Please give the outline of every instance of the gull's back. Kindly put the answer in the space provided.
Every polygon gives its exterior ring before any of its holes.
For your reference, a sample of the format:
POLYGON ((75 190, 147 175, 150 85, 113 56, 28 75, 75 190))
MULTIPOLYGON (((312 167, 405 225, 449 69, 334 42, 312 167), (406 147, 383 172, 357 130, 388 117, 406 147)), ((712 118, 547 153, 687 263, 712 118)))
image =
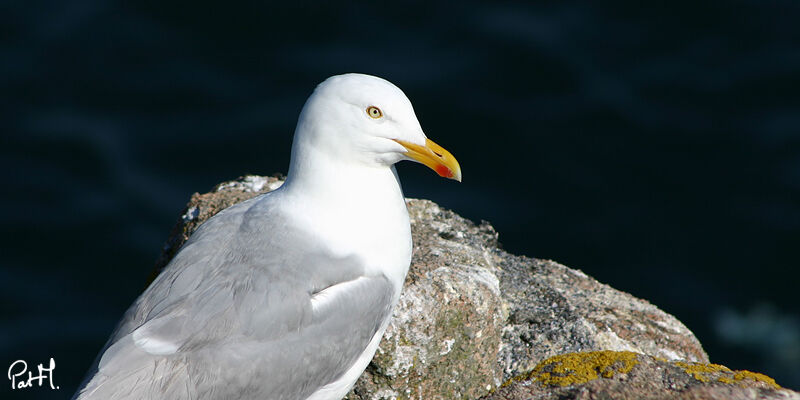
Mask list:
POLYGON ((200 227, 148 289, 139 297, 125 314, 78 394, 77 399, 306 399, 321 388, 339 380, 360 357, 367 346, 384 328, 391 311, 394 288, 385 275, 365 276, 361 261, 353 257, 338 257, 314 241, 310 234, 295 226, 272 201, 273 192, 223 210, 200 227), (330 290, 347 286, 347 291, 330 290))

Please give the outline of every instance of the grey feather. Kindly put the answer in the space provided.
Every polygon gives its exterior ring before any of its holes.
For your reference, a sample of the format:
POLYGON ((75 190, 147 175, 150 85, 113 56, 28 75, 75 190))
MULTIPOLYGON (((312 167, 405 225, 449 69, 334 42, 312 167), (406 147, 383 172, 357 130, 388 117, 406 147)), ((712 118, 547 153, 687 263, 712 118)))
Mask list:
POLYGON ((205 399, 248 398, 288 400, 304 399, 317 389, 339 378, 356 360, 390 315, 395 288, 384 275, 364 276, 365 266, 357 256, 337 257, 292 223, 261 196, 224 210, 201 226, 159 276, 126 312, 77 398, 83 399, 205 399), (314 312, 311 298, 327 288, 357 280, 346 293, 337 295, 322 311, 314 312))

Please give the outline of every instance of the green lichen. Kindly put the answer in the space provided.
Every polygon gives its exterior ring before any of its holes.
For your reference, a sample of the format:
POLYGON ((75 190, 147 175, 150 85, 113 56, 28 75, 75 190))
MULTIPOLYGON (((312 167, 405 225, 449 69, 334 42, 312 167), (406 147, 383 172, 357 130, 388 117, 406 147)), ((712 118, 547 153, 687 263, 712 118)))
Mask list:
MULTIPOLYGON (((499 335, 475 333, 479 325, 472 321, 478 317, 466 307, 453 306, 449 311, 435 316, 435 337, 440 339, 430 343, 427 352, 428 358, 424 373, 420 378, 428 383, 421 385, 421 391, 413 397, 450 399, 463 398, 477 398, 487 393, 486 386, 492 384, 492 370, 488 368, 496 357, 490 350, 499 348, 499 335), (430 392, 433 387, 449 388, 459 393, 442 393, 430 392), (446 338, 453 341, 448 348, 443 347, 441 340, 446 338), (451 381, 455 379, 457 383, 451 381)), ((483 326, 484 331, 492 327, 483 326)))
POLYGON ((452 305, 448 309, 431 315, 432 323, 422 334, 402 327, 395 330, 392 337, 381 343, 381 350, 376 354, 370 367, 373 382, 377 388, 390 388, 397 400, 478 398, 488 393, 486 387, 492 384, 494 371, 489 368, 495 366, 496 354, 491 351, 499 348, 499 335, 492 331, 493 327, 480 325, 475 314, 470 312, 468 307, 452 305), (416 340, 413 335, 431 335, 429 341, 416 340), (400 360, 396 359, 397 354, 401 349, 407 358, 400 360), (442 340, 452 340, 450 347, 443 345, 442 340), (481 333, 476 332, 480 326, 481 333))
POLYGON ((715 364, 691 363, 677 361, 672 363, 684 370, 683 371, 692 376, 698 381, 706 383, 714 381, 726 384, 734 384, 738 383, 742 386, 746 386, 743 381, 748 380, 764 383, 777 389, 781 387, 773 379, 765 375, 744 370, 738 371, 734 371, 722 365, 715 364))
POLYGON ((513 378, 504 383, 502 387, 509 386, 515 382, 528 380, 535 381, 547 386, 565 386, 584 383, 601 378, 611 378, 619 373, 628 373, 638 364, 637 353, 625 351, 596 351, 592 352, 569 353, 551 357, 541 362, 530 372, 513 378))

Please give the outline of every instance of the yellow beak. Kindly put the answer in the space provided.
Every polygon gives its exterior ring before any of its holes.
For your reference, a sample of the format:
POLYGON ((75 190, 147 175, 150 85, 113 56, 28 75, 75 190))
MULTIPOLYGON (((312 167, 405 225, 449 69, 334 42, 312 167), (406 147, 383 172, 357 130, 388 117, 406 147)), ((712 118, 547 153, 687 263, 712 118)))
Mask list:
POLYGON ((424 146, 418 145, 404 141, 395 139, 395 141, 407 149, 406 156, 427 166, 437 172, 440 176, 456 180, 461 182, 461 171, 459 163, 452 154, 428 138, 424 146))

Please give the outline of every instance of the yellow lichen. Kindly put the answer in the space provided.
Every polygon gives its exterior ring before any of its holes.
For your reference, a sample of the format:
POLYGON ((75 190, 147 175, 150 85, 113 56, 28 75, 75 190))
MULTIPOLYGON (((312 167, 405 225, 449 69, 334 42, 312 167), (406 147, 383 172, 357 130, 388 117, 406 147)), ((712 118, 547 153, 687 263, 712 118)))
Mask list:
POLYGON ((693 376, 696 380, 706 383, 715 380, 720 383, 731 384, 747 379, 758 382, 762 382, 775 388, 781 388, 773 379, 765 375, 748 371, 734 371, 722 365, 714 364, 690 363, 677 361, 673 363, 682 369, 688 374, 693 376))
POLYGON ((735 382, 734 379, 731 378, 726 376, 721 376, 716 380, 719 382, 727 384, 732 384, 735 382))
POLYGON ((690 363, 676 361, 674 364, 683 369, 688 374, 692 375, 697 380, 703 382, 708 382, 712 379, 707 374, 727 372, 732 372, 730 369, 722 365, 714 364, 690 363))
POLYGON ((502 387, 508 386, 516 381, 531 380, 550 386, 565 386, 585 383, 602 377, 611 378, 618 373, 629 373, 638 362, 636 353, 624 351, 596 351, 594 352, 570 353, 551 357, 539 363, 530 373, 515 377, 504 383, 502 387))
MULTIPOLYGON (((629 373, 639 362, 639 354, 625 351, 594 351, 596 352, 568 353, 551 357, 541 362, 530 372, 516 376, 503 383, 500 387, 506 387, 520 381, 535 381, 547 386, 565 386, 586 383, 601 378, 611 378, 620 373, 629 373)), ((748 380, 764 383, 777 389, 780 388, 773 379, 765 375, 748 371, 734 371, 723 365, 676 361, 671 364, 680 368, 699 382, 708 383, 713 381, 725 384, 734 384, 745 385, 743 381, 748 380)))
POLYGON ((749 379, 758 382, 762 382, 767 384, 775 388, 780 388, 780 386, 776 383, 774 379, 762 374, 744 370, 734 372, 733 380, 740 381, 745 379, 749 379))

